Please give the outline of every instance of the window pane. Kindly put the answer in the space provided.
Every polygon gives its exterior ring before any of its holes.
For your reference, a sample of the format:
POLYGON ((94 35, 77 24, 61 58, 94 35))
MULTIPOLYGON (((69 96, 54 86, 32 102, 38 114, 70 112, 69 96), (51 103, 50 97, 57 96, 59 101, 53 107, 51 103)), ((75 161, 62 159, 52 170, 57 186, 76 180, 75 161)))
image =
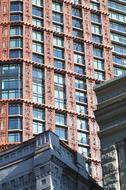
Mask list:
POLYGON ((11 143, 17 142, 21 142, 21 134, 19 133, 9 133, 8 136, 8 142, 11 143))
POLYGON ((105 76, 103 72, 95 71, 95 78, 99 80, 104 80, 105 78, 105 76))
POLYGON ((76 53, 74 53, 74 63, 80 64, 84 64, 84 56, 76 53))
MULTIPOLYGON (((74 49, 75 51, 84 52, 84 45, 82 43, 74 42, 74 49)), ((83 59, 81 55, 79 55, 77 56, 81 59, 83 59)), ((76 53, 75 55, 77 55, 76 53)))
POLYGON ((10 50, 10 58, 22 58, 23 56, 23 51, 21 50, 10 50))
POLYGON ((43 33, 38 31, 33 30, 32 35, 32 39, 40 42, 41 41, 43 41, 43 33))
POLYGON ((64 114, 56 113, 55 120, 56 125, 66 125, 66 116, 64 114))
POLYGON ((54 22, 63 23, 63 16, 61 14, 53 12, 53 20, 54 22))
POLYGON ((16 11, 17 12, 21 11, 22 13, 23 9, 23 6, 21 2, 11 2, 10 9, 11 13, 12 12, 16 11))
POLYGON ((77 113, 86 114, 87 113, 87 109, 84 105, 76 104, 76 111, 77 113))
POLYGON ((33 134, 37 134, 42 133, 45 129, 44 123, 39 123, 41 122, 34 121, 33 124, 33 134))
POLYGON ((76 16, 82 18, 82 13, 81 9, 73 8, 72 9, 72 16, 76 16))
POLYGON ((85 71, 84 67, 75 65, 75 67, 74 71, 79 74, 83 75, 85 72, 85 71))
POLYGON ((32 18, 32 23, 34 26, 41 27, 43 26, 43 23, 41 19, 37 18, 32 18))
POLYGON ((60 25, 55 23, 55 25, 53 22, 53 30, 60 33, 63 32, 63 26, 60 25))
POLYGON ((54 59, 54 67, 61 69, 64 69, 65 67, 65 63, 62 61, 61 61, 54 59))
POLYGON ((84 157, 88 157, 89 155, 89 148, 82 146, 78 146, 78 152, 84 156, 84 157))
POLYGON ((41 55, 34 53, 33 53, 32 57, 32 61, 39 64, 44 64, 44 57, 41 55))
POLYGON ((20 118, 9 118, 8 126, 9 130, 12 129, 21 129, 22 127, 22 119, 20 118))
POLYGON ((43 110, 39 108, 33 108, 33 119, 42 120, 46 119, 45 118, 45 114, 43 110))
POLYGON ((88 135, 86 133, 78 132, 78 143, 84 144, 88 144, 88 135))
POLYGON ((43 17, 43 13, 42 8, 34 6, 32 6, 32 15, 38 17, 43 17))
POLYGON ((42 6, 43 3, 42 0, 32 0, 32 4, 34 4, 38 6, 42 6))
POLYGON ((11 15, 10 16, 10 20, 12 21, 16 21, 14 22, 18 21, 22 21, 23 19, 23 18, 22 14, 17 13, 16 15, 16 13, 11 15))
POLYGON ((72 26, 76 28, 82 29, 82 20, 74 18, 72 20, 72 26))
POLYGON ((75 87, 78 89, 82 90, 86 89, 86 82, 80 79, 75 79, 75 87))
POLYGON ((9 115, 22 115, 22 106, 19 104, 9 104, 9 115))
POLYGON ((53 53, 54 57, 61 58, 59 59, 64 59, 64 51, 62 49, 54 48, 53 53))
POLYGON ((20 38, 14 38, 16 39, 12 38, 14 39, 10 39, 10 48, 22 48, 23 46, 23 40, 20 38))
POLYGON ((93 48, 93 55, 99 57, 103 57, 103 53, 102 49, 98 48, 93 48))
POLYGON ((103 70, 104 68, 104 66, 103 61, 96 59, 94 59, 94 68, 96 69, 103 70))
POLYGON ((52 7, 53 10, 55 11, 62 12, 62 4, 57 2, 53 2, 52 7))
POLYGON ((78 129, 83 130, 87 130, 88 129, 88 125, 86 120, 78 118, 77 121, 77 125, 78 129))
POLYGON ((55 37, 55 35, 53 39, 53 44, 54 46, 63 47, 64 45, 63 39, 59 37, 55 37))
POLYGON ((10 30, 10 36, 14 36, 23 35, 23 32, 22 27, 18 26, 14 26, 16 27, 11 27, 10 30))
POLYGON ((59 138, 67 140, 67 129, 58 127, 56 127, 56 132, 55 130, 56 134, 60 137, 59 138))

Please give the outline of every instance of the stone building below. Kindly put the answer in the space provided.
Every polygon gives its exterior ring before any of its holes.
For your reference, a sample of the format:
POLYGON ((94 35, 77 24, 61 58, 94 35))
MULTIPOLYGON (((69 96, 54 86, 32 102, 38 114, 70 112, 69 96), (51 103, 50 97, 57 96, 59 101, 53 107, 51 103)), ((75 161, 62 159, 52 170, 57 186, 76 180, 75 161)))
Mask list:
POLYGON ((47 131, 38 135, 37 135, 32 139, 21 144, 13 146, 13 147, 3 151, 0 154, 0 190, 59 190, 102 190, 102 188, 98 185, 96 183, 90 176, 86 170, 85 167, 84 157, 72 150, 64 143, 60 140, 57 135, 49 131, 47 131))

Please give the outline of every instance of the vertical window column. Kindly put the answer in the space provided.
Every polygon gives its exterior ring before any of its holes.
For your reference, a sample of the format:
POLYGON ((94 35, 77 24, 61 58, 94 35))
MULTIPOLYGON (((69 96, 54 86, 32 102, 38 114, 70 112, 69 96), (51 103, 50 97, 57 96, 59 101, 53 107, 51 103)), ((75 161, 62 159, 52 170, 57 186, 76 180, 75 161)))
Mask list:
POLYGON ((55 73, 54 78, 54 84, 55 98, 55 107, 59 109, 65 109, 66 107, 66 92, 65 83, 65 79, 64 75, 57 73, 55 73))
POLYGON ((73 36, 77 38, 83 38, 83 31, 82 16, 82 9, 80 8, 76 8, 72 7, 72 24, 73 36))
POLYGON ((101 16, 102 30, 103 40, 104 50, 103 48, 104 54, 104 58, 105 74, 105 79, 109 80, 110 79, 114 77, 113 66, 114 65, 110 63, 112 63, 112 57, 111 42, 110 30, 108 26, 109 26, 109 18, 108 11, 107 2, 106 4, 106 8, 104 4, 103 5, 101 1, 100 5, 101 11, 101 16))
POLYGON ((37 134, 42 133, 45 129, 45 113, 43 109, 38 108, 34 107, 33 110, 33 134, 37 134))
POLYGON ((87 98, 86 85, 85 87, 86 80, 85 82, 81 79, 76 79, 75 83, 76 87, 75 94, 76 106, 76 110, 78 114, 87 114, 87 98))
POLYGON ((36 104, 41 104, 41 106, 44 102, 45 97, 44 94, 45 96, 44 89, 44 73, 42 69, 34 68, 33 67, 32 78, 33 76, 32 94, 33 92, 32 96, 33 102, 38 103, 36 104))
POLYGON ((12 102, 13 103, 9 103, 8 106, 8 117, 9 115, 8 120, 8 142, 11 143, 21 142, 22 140, 22 105, 20 104, 16 104, 12 102))
POLYGON ((43 56, 44 51, 43 38, 44 40, 43 33, 44 32, 36 30, 32 30, 32 41, 33 39, 32 49, 33 53, 32 54, 32 61, 33 61, 38 64, 43 64, 44 62, 44 57, 43 59, 44 54, 43 56))
POLYGON ((19 1, 13 2, 11 0, 10 9, 10 18, 11 22, 18 22, 23 20, 23 3, 21 2, 17 2, 19 1))
POLYGON ((102 32, 101 25, 101 17, 99 13, 91 13, 91 17, 92 29, 92 42, 96 44, 101 44, 102 42, 102 37, 101 30, 102 32))
MULTIPOLYGON (((14 28, 11 27, 10 32, 11 36, 10 43, 10 58, 22 58, 23 56, 23 35, 22 31, 23 33, 22 27, 16 26, 12 27, 14 28), (12 36, 12 30, 14 31, 15 29, 15 32, 12 36)), ((18 2, 11 2, 10 7, 10 18, 11 22, 18 22, 16 23, 23 21, 23 4, 24 3, 16 1, 18 2)))
POLYGON ((61 2, 53 1, 52 8, 53 13, 52 11, 53 26, 53 31, 60 33, 64 32, 63 31, 63 4, 61 2))
POLYGON ((56 113, 55 116, 55 120, 56 130, 55 131, 56 133, 59 137, 60 138, 63 140, 69 140, 67 139, 68 137, 68 136, 67 132, 68 134, 67 130, 66 115, 62 113, 56 113))
POLYGON ((77 119, 78 135, 78 150, 80 153, 81 154, 85 157, 89 157, 89 136, 88 121, 83 118, 79 118, 77 119))
POLYGON ((56 36, 53 36, 53 51, 54 59, 53 64, 54 62, 54 67, 61 69, 64 69, 65 68, 64 57, 64 39, 60 37, 56 36))
POLYGON ((43 1, 42 0, 36 1, 37 0, 32 0, 32 24, 37 27, 42 27, 43 25, 43 13, 44 15, 43 10, 43 1))

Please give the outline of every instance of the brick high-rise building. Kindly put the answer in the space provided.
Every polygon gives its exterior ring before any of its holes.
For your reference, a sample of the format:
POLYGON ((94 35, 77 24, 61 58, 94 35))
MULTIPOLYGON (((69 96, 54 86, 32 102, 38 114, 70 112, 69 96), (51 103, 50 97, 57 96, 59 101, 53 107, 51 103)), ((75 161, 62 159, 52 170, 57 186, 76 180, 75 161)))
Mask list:
POLYGON ((97 134, 99 128, 95 120, 93 111, 95 107, 96 103, 93 87, 97 82, 110 79, 116 75, 122 74, 125 70, 126 62, 126 29, 125 25, 126 19, 126 2, 123 0, 110 0, 109 2, 106 0, 0 0, 0 99, 0 144, 17 143, 31 138, 34 134, 39 133, 47 129, 54 131, 72 148, 83 154, 88 158, 87 163, 87 167, 91 172, 92 175, 99 183, 102 178, 100 162, 100 143, 97 134))

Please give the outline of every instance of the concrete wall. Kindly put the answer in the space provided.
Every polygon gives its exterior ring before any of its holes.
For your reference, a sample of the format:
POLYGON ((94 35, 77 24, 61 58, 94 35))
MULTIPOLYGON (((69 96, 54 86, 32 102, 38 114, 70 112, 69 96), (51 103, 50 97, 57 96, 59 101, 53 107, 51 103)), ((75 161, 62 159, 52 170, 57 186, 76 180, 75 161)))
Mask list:
POLYGON ((107 190, 126 190, 126 145, 125 141, 126 135, 126 87, 126 76, 122 76, 117 79, 113 79, 112 81, 106 82, 103 84, 95 87, 96 94, 98 101, 97 109, 95 112, 96 119, 100 127, 99 138, 100 136, 101 142, 102 165, 103 171, 103 177, 104 189, 107 190))

